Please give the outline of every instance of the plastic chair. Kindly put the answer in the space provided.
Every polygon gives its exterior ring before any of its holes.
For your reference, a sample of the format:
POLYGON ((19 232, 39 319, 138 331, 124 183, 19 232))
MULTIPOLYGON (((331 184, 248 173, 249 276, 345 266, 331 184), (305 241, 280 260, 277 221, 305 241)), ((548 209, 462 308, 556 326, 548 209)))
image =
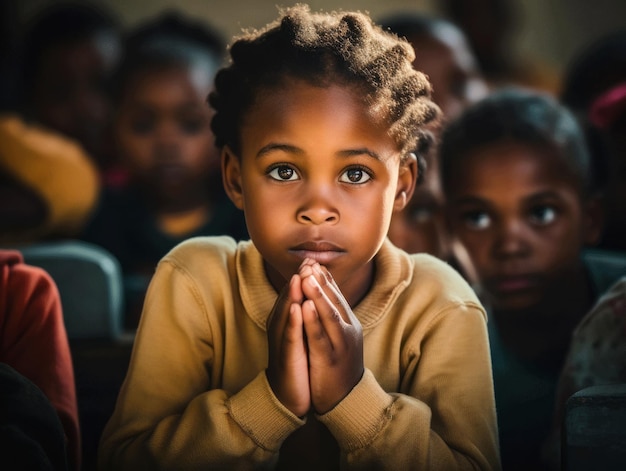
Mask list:
POLYGON ((63 240, 65 241, 46 242, 14 247, 22 252, 25 262, 42 268, 47 271, 57 284, 62 303, 67 334, 70 341, 84 339, 119 339, 122 333, 122 320, 124 303, 123 284, 120 264, 112 254, 99 246, 76 240, 63 240))

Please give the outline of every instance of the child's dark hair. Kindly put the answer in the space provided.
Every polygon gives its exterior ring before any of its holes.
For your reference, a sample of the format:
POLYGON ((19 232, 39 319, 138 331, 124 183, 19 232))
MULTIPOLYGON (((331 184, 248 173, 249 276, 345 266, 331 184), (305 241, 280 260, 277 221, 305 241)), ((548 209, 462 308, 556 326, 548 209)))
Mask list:
POLYGON ((258 31, 249 32, 238 38, 230 47, 231 63, 217 74, 214 91, 209 95, 209 102, 216 112, 211 124, 218 147, 228 145, 238 156, 240 151, 239 132, 243 115, 248 111, 259 94, 281 86, 290 79, 303 80, 315 86, 325 87, 335 83, 345 84, 355 90, 369 108, 384 113, 390 128, 390 135, 398 144, 404 156, 431 142, 422 127, 439 116, 439 109, 430 99, 431 90, 429 82, 423 74, 414 70, 412 66, 414 51, 408 43, 374 25, 369 17, 358 12, 312 13, 306 5, 297 5, 281 11, 281 18, 258 31))
POLYGON ((166 11, 155 18, 147 21, 132 30, 125 38, 124 55, 113 77, 111 84, 111 94, 115 101, 119 100, 129 79, 135 74, 140 71, 169 67, 184 66, 201 64, 216 70, 222 64, 226 51, 226 44, 220 32, 207 23, 186 17, 175 11, 166 11))
POLYGON ((458 162, 477 149, 490 144, 509 140, 530 145, 554 150, 580 185, 583 195, 587 195, 593 188, 590 157, 584 135, 578 123, 572 113, 555 99, 547 94, 515 87, 508 87, 497 91, 467 109, 444 129, 439 147, 443 186, 445 192, 450 191, 451 176, 458 162))
MULTIPOLYGON (((393 33, 403 38, 409 39, 416 36, 429 36, 436 33, 439 29, 453 29, 460 34, 464 34, 458 26, 444 18, 425 13, 424 12, 400 12, 381 18, 377 21, 384 29, 393 33)), ((416 52, 419 57, 419 51, 416 52)))

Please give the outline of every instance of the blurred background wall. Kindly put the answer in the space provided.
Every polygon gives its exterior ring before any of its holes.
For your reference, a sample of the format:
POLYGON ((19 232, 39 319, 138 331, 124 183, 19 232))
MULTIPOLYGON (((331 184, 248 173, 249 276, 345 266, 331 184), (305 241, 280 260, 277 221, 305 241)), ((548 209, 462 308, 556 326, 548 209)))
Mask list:
MULTIPOLYGON (((511 0, 516 9, 517 28, 512 33, 512 53, 543 62, 559 72, 581 47, 603 34, 619 28, 626 28, 626 0, 511 0)), ((93 0, 117 13, 124 24, 130 26, 139 21, 169 8, 179 9, 204 18, 229 37, 240 32, 242 28, 262 26, 276 17, 277 11, 276 5, 291 5, 296 1, 256 0, 93 0)), ((309 0, 309 4, 315 9, 355 9, 367 11, 375 18, 399 10, 419 9, 436 13, 442 11, 438 0, 309 0)), ((1 0, 15 2, 18 25, 25 21, 42 6, 52 3, 56 0, 1 0)))

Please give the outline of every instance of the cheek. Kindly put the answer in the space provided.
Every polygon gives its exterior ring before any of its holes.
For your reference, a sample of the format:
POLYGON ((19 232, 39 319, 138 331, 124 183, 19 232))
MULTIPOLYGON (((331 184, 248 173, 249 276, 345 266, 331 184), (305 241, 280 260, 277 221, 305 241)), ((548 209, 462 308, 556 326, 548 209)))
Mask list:
POLYGON ((150 137, 144 136, 140 137, 128 131, 122 130, 117 132, 117 138, 116 140, 120 156, 126 165, 133 169, 144 169, 148 167, 152 161, 153 145, 153 141, 150 137))
POLYGON ((202 136, 190 137, 183 140, 182 157, 189 165, 205 173, 210 168, 220 167, 220 159, 218 151, 213 145, 212 139, 204 135, 202 136))
POLYGON ((480 274, 490 263, 490 259, 489 254, 493 243, 492 238, 488 232, 471 231, 464 228, 460 229, 453 225, 453 232, 468 253, 470 258, 476 269, 480 274))

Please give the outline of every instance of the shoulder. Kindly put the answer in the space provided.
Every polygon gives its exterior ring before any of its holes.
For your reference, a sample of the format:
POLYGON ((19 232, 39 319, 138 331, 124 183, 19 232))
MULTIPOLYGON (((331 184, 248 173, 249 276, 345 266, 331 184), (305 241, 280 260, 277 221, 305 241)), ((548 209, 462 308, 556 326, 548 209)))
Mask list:
POLYGON ((412 284, 416 290, 420 290, 439 303, 450 304, 466 304, 475 306, 481 310, 484 310, 474 290, 458 271, 443 261, 433 256, 426 254, 411 254, 410 257, 412 263, 413 273, 412 284))
POLYGON ((25 295, 32 295, 36 292, 39 297, 46 292, 57 290, 53 281, 51 276, 42 268, 25 263, 22 254, 18 250, 0 249, 0 267, 4 273, 2 276, 3 284, 7 286, 11 294, 18 292, 25 295))
POLYGON ((621 277, 626 276, 626 253, 611 251, 600 249, 587 249, 582 252, 581 257, 589 275, 592 288, 596 298, 606 291, 621 277))
POLYGON ((24 263, 23 258, 20 252, 11 250, 0 250, 0 275, 2 279, 2 286, 0 286, 0 309, 3 315, 16 314, 15 320, 20 319, 20 322, 40 322, 52 315, 61 318, 61 311, 60 296, 56 285, 51 276, 42 268, 24 263))
POLYGON ((438 258, 425 254, 409 254, 388 242, 383 247, 377 260, 377 273, 376 284, 371 293, 371 302, 378 306, 383 304, 394 311, 401 312, 404 319, 419 319, 427 324, 437 316, 453 314, 464 315, 471 311, 480 318, 486 319, 485 311, 473 289, 455 269, 438 258))
POLYGON ((252 244, 248 241, 238 242, 230 236, 201 236, 189 238, 178 244, 161 259, 159 265, 169 265, 194 277, 211 278, 235 271, 235 261, 239 252, 245 251, 247 246, 252 244))

